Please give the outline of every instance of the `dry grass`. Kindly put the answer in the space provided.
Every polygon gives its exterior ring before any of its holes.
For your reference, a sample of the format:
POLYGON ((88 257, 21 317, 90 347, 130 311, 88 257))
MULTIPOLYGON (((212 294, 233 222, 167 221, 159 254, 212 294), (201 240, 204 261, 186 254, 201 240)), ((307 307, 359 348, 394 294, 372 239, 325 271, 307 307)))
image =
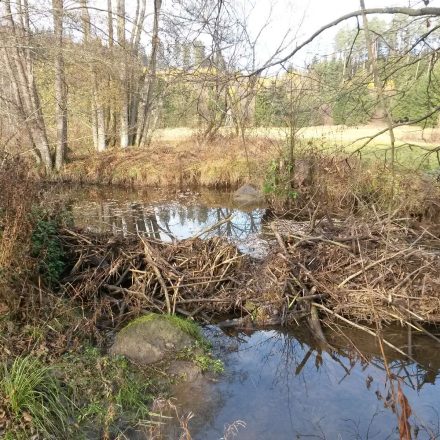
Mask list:
POLYGON ((29 216, 37 191, 35 182, 31 175, 30 168, 24 163, 17 158, 0 155, 0 186, 1 190, 0 195, 0 268, 5 271, 15 264, 15 259, 21 260, 28 251, 28 236, 30 232, 30 221, 29 216))
POLYGON ((6 155, 0 154, 0 281, 0 315, 15 310, 23 295, 22 290, 26 284, 28 276, 35 269, 35 263, 30 256, 32 227, 30 215, 33 204, 37 197, 38 188, 28 165, 19 159, 6 155))
MULTIPOLYGON (((329 143, 343 145, 354 142, 361 137, 373 136, 379 131, 386 127, 385 126, 376 124, 368 124, 370 125, 351 127, 340 125, 332 125, 307 127, 300 129, 298 133, 299 137, 305 140, 316 139, 324 139, 329 143)), ((440 140, 440 129, 436 128, 424 128, 416 126, 409 126, 406 125, 395 128, 396 139, 400 143, 416 142, 426 146, 431 146, 440 140)), ((153 136, 153 140, 159 142, 178 142, 189 140, 194 137, 198 132, 194 129, 183 127, 157 129, 153 136)), ((275 140, 283 140, 288 137, 290 129, 281 127, 258 127, 248 129, 248 135, 253 138, 269 138, 275 140)), ((388 133, 384 133, 376 138, 375 144, 389 144, 389 139, 388 133)), ((225 127, 222 131, 223 135, 229 136, 233 133, 231 128, 225 127)))
MULTIPOLYGON (((286 129, 278 128, 261 128, 249 130, 245 144, 226 129, 215 141, 208 143, 201 141, 193 130, 186 128, 157 130, 151 148, 144 150, 130 149, 123 151, 115 149, 100 154, 92 153, 73 157, 57 180, 76 183, 107 184, 141 187, 186 187, 203 186, 213 188, 235 188, 244 183, 252 183, 262 187, 272 163, 282 160, 286 156, 287 134, 286 129)), ((341 168, 338 164, 344 161, 349 165, 359 159, 372 173, 374 180, 377 168, 386 168, 390 162, 390 150, 388 137, 386 133, 376 138, 354 158, 349 155, 366 140, 356 141, 356 139, 368 137, 380 131, 383 127, 366 126, 357 128, 340 126, 307 127, 299 131, 295 149, 298 157, 318 155, 326 159, 328 169, 334 173, 340 172, 341 168), (329 168, 336 164, 334 169, 329 168)), ((437 169, 439 165, 436 154, 429 154, 433 147, 431 142, 439 136, 435 129, 423 130, 413 127, 403 126, 397 128, 396 165, 400 173, 437 169), (418 146, 408 144, 417 141, 418 146)))
POLYGON ((225 137, 207 145, 194 138, 176 144, 164 142, 155 143, 149 150, 139 150, 131 149, 127 151, 114 150, 101 154, 93 154, 74 158, 65 168, 61 176, 62 180, 75 182, 157 187, 182 186, 236 187, 246 180, 261 186, 264 177, 264 173, 271 156, 272 142, 263 139, 248 144, 248 158, 241 140, 225 137))

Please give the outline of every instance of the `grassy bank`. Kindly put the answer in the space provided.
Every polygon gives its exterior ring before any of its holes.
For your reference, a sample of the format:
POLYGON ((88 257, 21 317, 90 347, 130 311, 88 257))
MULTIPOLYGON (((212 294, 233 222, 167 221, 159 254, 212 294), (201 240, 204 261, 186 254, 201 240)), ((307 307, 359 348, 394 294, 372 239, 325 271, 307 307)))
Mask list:
MULTIPOLYGON (((124 438, 124 431, 129 428, 155 431, 161 419, 151 410, 157 398, 167 398, 172 380, 165 372, 174 355, 192 359, 202 370, 222 367, 220 363, 212 359, 206 350, 196 356, 191 352, 173 353, 159 364, 139 367, 122 357, 108 355, 107 350, 115 333, 136 315, 123 320, 113 319, 107 324, 98 320, 93 309, 77 298, 65 295, 60 283, 68 268, 69 251, 60 240, 58 229, 69 224, 69 216, 64 214, 63 207, 53 203, 50 191, 43 191, 39 181, 35 179, 33 169, 21 161, 6 156, 0 158, 0 180, 2 187, 0 198, 0 438, 7 440, 47 439, 124 438)), ((201 335, 197 324, 173 317, 171 322, 200 339, 201 335)))
MULTIPOLYGON (((288 167, 289 148, 288 135, 285 129, 250 129, 245 142, 231 134, 225 133, 212 142, 201 141, 191 129, 158 130, 149 149, 138 149, 130 148, 124 151, 113 149, 100 154, 85 151, 70 158, 69 162, 55 179, 64 182, 86 184, 117 185, 128 187, 173 187, 177 188, 200 187, 223 189, 234 189, 245 183, 251 183, 266 190, 272 197, 290 179, 288 167)), ((354 175, 361 171, 362 176, 376 183, 390 174, 391 152, 386 132, 375 138, 358 153, 354 153, 369 136, 373 136, 384 127, 365 127, 356 128, 338 127, 311 127, 300 130, 295 141, 295 158, 301 161, 305 159, 310 164, 317 164, 315 176, 335 174, 341 174, 344 179, 351 173, 355 180, 363 180, 354 175), (362 163, 362 169, 357 165, 362 163), (349 165, 348 171, 345 164, 349 165)), ((432 130, 428 133, 413 127, 399 127, 396 131, 395 170, 399 176, 410 175, 417 176, 432 172, 440 166, 433 143, 438 134, 432 130)), ((302 186, 304 178, 300 176, 298 186, 302 186)), ((341 190, 337 180, 335 189, 341 190)), ((332 191, 328 182, 327 187, 332 191)))
POLYGON ((247 153, 240 140, 229 138, 222 138, 208 145, 199 143, 196 139, 174 143, 162 142, 155 142, 149 149, 143 150, 129 149, 125 151, 113 150, 99 154, 85 154, 81 156, 72 157, 59 177, 62 181, 82 183, 114 184, 118 185, 142 187, 181 187, 202 186, 214 188, 231 188, 236 187, 246 181, 262 186, 267 165, 274 153, 266 140, 258 140, 246 142, 247 153))

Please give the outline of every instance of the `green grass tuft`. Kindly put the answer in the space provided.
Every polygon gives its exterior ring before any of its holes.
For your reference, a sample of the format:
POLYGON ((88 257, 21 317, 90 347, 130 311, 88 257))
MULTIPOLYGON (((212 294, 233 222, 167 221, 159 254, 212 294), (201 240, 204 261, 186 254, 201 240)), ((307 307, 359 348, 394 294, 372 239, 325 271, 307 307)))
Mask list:
POLYGON ((19 427, 23 421, 45 438, 64 438, 68 430, 68 420, 70 412, 70 402, 52 373, 52 369, 33 357, 19 357, 9 366, 4 366, 0 383, 0 392, 7 403, 7 409, 19 427))
POLYGON ((62 370, 72 395, 71 398, 78 410, 77 420, 81 429, 90 429, 94 431, 97 427, 107 432, 115 430, 120 421, 134 424, 142 420, 148 419, 150 406, 152 399, 152 384, 151 373, 147 370, 141 370, 129 362, 123 357, 102 355, 98 349, 87 345, 81 353, 64 355, 62 370))
POLYGON ((224 373, 225 369, 223 362, 219 359, 215 359, 210 356, 212 355, 204 354, 197 354, 194 359, 194 362, 201 368, 202 372, 212 372, 218 374, 224 373))

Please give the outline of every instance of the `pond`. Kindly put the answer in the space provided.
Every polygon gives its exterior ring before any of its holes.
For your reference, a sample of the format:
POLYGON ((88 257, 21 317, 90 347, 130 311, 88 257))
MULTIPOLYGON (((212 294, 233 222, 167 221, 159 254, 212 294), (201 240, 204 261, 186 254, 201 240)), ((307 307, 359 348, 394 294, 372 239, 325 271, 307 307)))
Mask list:
MULTIPOLYGON (((400 328, 387 329, 384 336, 397 347, 412 354, 413 362, 389 349, 385 350, 385 362, 376 340, 367 334, 347 328, 326 329, 327 347, 317 343, 306 328, 299 327, 290 330, 276 329, 226 335, 215 327, 208 330, 217 352, 224 361, 226 369, 224 376, 206 386, 183 387, 175 392, 182 413, 195 413, 190 423, 192 438, 200 440, 234 438, 242 440, 271 439, 399 439, 398 421, 392 401, 393 391, 387 378, 386 367, 393 374, 392 384, 396 397, 400 390, 405 395, 412 410, 410 421, 413 438, 424 439, 439 438, 440 389, 439 385, 440 351, 430 340, 423 336, 408 333, 400 328), (234 425, 238 432, 236 438, 232 434, 234 425)), ((167 438, 179 438, 171 434, 167 438)))
MULTIPOLYGON (((325 329, 328 344, 317 343, 304 324, 288 330, 276 328, 253 331, 232 331, 227 334, 217 327, 209 327, 205 329, 213 345, 214 354, 225 362, 225 373, 215 379, 177 386, 174 391, 179 414, 194 414, 189 422, 192 438, 200 440, 235 439, 245 440, 292 439, 398 439, 401 408, 393 405, 393 394, 403 401, 405 396, 413 414, 409 419, 413 439, 440 439, 440 351, 437 341, 404 328, 391 328, 384 331, 384 337, 399 349, 410 355, 410 359, 386 347, 383 354, 375 339, 362 332, 336 326, 325 329)), ((74 224, 98 232, 110 232, 123 235, 142 234, 168 241, 190 237, 208 229, 208 234, 226 236, 244 251, 256 256, 264 256, 269 242, 265 234, 266 212, 264 205, 240 205, 233 202, 230 194, 210 191, 201 192, 129 191, 104 188, 68 188, 62 196, 69 201, 74 224)), ((167 423, 163 438, 178 439, 180 432, 176 420, 167 423)), ((148 438, 141 434, 127 433, 127 439, 148 438)))
POLYGON ((155 190, 141 191, 102 187, 66 188, 60 196, 67 201, 75 226, 98 232, 107 232, 124 236, 142 234, 165 241, 188 238, 209 229, 205 236, 217 235, 227 237, 242 250, 257 257, 264 255, 267 242, 259 236, 264 222, 266 210, 264 203, 248 204, 234 202, 229 193, 215 191, 189 192, 176 192, 172 190, 155 190))

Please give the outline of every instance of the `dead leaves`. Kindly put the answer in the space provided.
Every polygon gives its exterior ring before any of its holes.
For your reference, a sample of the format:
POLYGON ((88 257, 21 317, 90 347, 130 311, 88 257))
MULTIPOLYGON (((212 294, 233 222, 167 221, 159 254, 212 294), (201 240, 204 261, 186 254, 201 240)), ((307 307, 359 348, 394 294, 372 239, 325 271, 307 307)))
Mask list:
POLYGON ((398 383, 398 389, 397 400, 401 410, 399 418, 399 432, 401 440, 411 440, 411 426, 409 422, 409 419, 412 413, 412 411, 408 401, 401 388, 400 381, 398 383))
POLYGON ((5 315, 9 312, 9 310, 8 306, 4 303, 0 303, 0 316, 5 315))

